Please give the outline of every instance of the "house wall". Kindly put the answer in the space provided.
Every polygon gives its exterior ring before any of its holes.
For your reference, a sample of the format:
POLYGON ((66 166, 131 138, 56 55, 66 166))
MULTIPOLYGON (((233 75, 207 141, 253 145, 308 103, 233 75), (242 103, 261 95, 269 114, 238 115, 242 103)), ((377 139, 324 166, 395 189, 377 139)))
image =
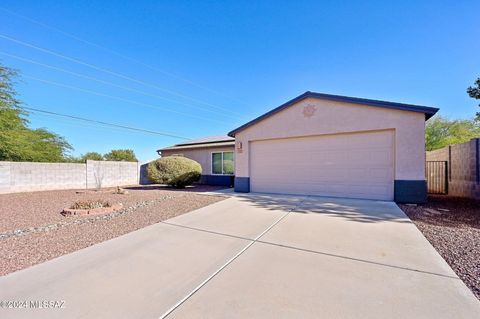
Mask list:
MULTIPOLYGON (((395 180, 396 188, 395 195, 402 196, 402 192, 425 192, 425 145, 424 137, 425 125, 425 115, 421 113, 363 105, 312 98, 307 98, 288 108, 251 126, 236 134, 236 143, 242 143, 242 149, 236 149, 236 185, 243 185, 249 182, 249 142, 257 140, 318 135, 390 129, 394 130, 395 142, 395 180), (312 116, 306 116, 303 109, 307 106, 315 109, 312 116)), ((271 172, 276 175, 282 172, 271 172)))
POLYGON ((230 146, 228 147, 205 147, 192 149, 172 150, 164 150, 160 153, 162 157, 170 156, 176 154, 180 154, 190 159, 197 161, 201 165, 202 169, 202 175, 200 183, 214 185, 220 185, 229 186, 233 185, 233 178, 228 175, 215 175, 212 173, 212 169, 211 152, 234 152, 234 146, 230 146))
POLYGON ((89 161, 86 163, 47 163, 25 162, 0 162, 0 193, 7 193, 64 189, 74 189, 95 188, 99 185, 103 187, 130 185, 138 184, 138 162, 89 161))
POLYGON ((426 157, 427 161, 448 161, 448 194, 454 196, 475 198, 480 200, 480 139, 477 138, 465 143, 452 145, 446 147, 438 150, 426 152, 426 157))

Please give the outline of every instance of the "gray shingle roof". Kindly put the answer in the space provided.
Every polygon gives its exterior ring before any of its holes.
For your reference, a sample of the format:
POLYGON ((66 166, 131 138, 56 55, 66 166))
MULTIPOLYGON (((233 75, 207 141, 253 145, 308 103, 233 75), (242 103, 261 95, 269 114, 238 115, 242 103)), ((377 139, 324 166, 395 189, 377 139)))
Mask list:
POLYGON ((208 146, 227 146, 234 145, 235 139, 232 137, 225 135, 220 136, 212 136, 204 137, 196 139, 189 140, 172 146, 167 147, 157 150, 158 151, 166 150, 183 149, 191 147, 208 146))
POLYGON ((176 145, 176 146, 185 145, 199 144, 208 143, 221 142, 228 141, 232 141, 235 139, 231 137, 226 135, 222 135, 220 136, 212 136, 204 137, 196 139, 188 140, 184 142, 177 144, 176 145))

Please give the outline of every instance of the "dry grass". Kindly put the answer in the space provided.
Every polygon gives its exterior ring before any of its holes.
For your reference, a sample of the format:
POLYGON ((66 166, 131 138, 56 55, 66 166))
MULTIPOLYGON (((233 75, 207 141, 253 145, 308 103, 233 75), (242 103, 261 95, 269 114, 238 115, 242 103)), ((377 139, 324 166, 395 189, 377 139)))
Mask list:
POLYGON ((97 200, 79 200, 70 206, 70 209, 86 209, 84 210, 90 209, 101 208, 110 207, 112 206, 109 201, 97 200))

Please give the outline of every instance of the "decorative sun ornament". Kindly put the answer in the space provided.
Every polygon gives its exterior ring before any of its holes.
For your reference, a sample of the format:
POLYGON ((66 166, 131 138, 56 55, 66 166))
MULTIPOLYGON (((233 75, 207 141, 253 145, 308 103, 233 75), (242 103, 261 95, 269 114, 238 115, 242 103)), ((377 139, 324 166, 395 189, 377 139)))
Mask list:
POLYGON ((315 106, 311 104, 307 104, 303 109, 303 113, 304 117, 310 118, 311 117, 315 114, 316 110, 316 106, 315 106))

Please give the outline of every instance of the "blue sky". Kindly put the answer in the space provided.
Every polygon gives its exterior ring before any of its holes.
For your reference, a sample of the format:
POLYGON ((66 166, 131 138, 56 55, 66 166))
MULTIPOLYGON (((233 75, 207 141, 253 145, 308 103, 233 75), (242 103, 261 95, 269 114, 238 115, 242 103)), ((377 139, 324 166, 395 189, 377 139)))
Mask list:
MULTIPOLYGON (((0 10, 0 34, 83 62, 95 68, 40 51, 0 37, 0 59, 2 63, 22 71, 17 90, 27 106, 158 131, 165 131, 192 138, 222 134, 302 93, 306 90, 440 107, 443 115, 454 118, 471 118, 478 109, 478 102, 469 98, 464 90, 480 75, 480 35, 479 1, 160 1, 21 1, 3 0, 0 7, 58 29, 53 30, 0 10), (81 74, 89 79, 19 60, 18 57, 81 74), (61 32, 72 34, 82 40, 67 36, 61 32), (111 82, 113 86, 98 81, 111 82)), ((30 118, 32 127, 45 127, 64 136, 75 148, 74 155, 92 151, 105 152, 115 148, 133 148, 142 162, 156 158, 155 149, 180 142, 179 139, 93 126, 75 121, 33 114, 30 118)))

